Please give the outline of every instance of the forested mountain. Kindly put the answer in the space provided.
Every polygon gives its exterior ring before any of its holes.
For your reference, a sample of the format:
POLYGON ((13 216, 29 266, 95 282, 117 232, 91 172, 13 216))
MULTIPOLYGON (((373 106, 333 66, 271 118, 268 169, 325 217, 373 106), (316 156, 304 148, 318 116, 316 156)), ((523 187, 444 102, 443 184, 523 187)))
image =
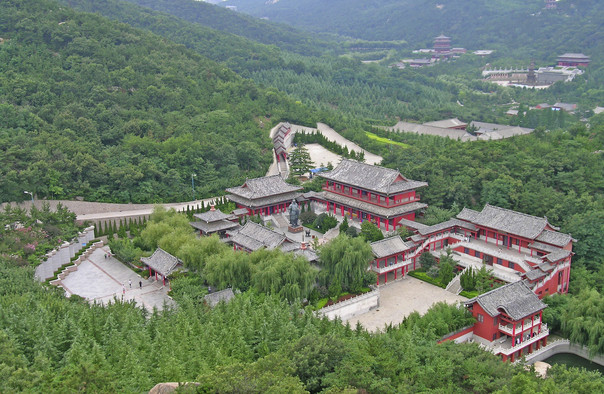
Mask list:
POLYGON ((504 50, 509 53, 523 53, 530 49, 528 56, 553 60, 560 50, 567 52, 589 52, 594 56, 600 57, 604 38, 601 26, 604 15, 604 4, 597 0, 558 0, 556 10, 545 10, 545 0, 449 0, 436 2, 429 0, 377 0, 369 2, 362 0, 283 0, 272 2, 261 0, 228 0, 221 5, 235 5, 239 10, 260 17, 264 17, 310 31, 326 32, 368 40, 406 40, 415 48, 431 46, 433 38, 441 33, 452 37, 454 46, 463 46, 474 49, 489 48, 504 50))
POLYGON ((271 159, 267 126, 274 120, 307 117, 308 111, 274 91, 261 89, 223 66, 158 36, 90 14, 77 12, 49 1, 38 0, 0 2, 0 29, 3 38, 0 51, 0 201, 22 200, 23 190, 31 190, 40 197, 72 198, 78 196, 100 201, 149 202, 191 198, 190 175, 196 173, 200 196, 219 193, 227 186, 249 177, 263 175, 271 159))

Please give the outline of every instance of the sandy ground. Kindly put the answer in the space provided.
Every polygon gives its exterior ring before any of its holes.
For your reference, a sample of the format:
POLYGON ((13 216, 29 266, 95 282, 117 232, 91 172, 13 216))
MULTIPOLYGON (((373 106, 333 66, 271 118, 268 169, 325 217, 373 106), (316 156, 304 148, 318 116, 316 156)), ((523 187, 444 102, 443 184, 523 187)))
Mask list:
POLYGON ((343 137, 333 129, 327 125, 322 123, 318 123, 317 126, 319 131, 329 140, 335 141, 341 145, 346 146, 350 152, 350 150, 353 150, 356 152, 361 152, 361 151, 365 153, 365 162, 373 165, 381 163, 383 159, 381 156, 374 154, 363 149, 359 146, 353 142, 343 137))
POLYGON ((334 167, 341 161, 342 157, 328 150, 322 146, 318 144, 312 143, 314 144, 306 144, 305 146, 309 152, 312 161, 315 168, 324 167, 330 162, 334 167))
POLYGON ((434 304, 438 302, 444 301, 450 304, 454 304, 458 302, 467 300, 467 298, 451 293, 443 289, 409 276, 405 276, 405 278, 380 286, 380 307, 361 315, 352 318, 348 320, 353 328, 359 321, 368 331, 375 332, 382 329, 387 325, 391 323, 394 325, 400 324, 405 317, 409 315, 414 311, 424 314, 434 304))

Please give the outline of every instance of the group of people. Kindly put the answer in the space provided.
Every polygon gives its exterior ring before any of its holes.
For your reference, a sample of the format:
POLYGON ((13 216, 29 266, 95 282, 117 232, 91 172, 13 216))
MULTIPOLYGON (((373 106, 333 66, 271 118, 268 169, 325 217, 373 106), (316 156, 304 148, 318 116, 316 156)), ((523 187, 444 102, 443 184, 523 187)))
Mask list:
MULTIPOLYGON (((143 285, 142 280, 139 280, 139 288, 142 290, 143 285)), ((123 289, 123 295, 125 295, 126 289, 124 282, 122 285, 123 289)), ((129 278, 128 283, 130 288, 132 288, 132 280, 130 279, 129 278)))

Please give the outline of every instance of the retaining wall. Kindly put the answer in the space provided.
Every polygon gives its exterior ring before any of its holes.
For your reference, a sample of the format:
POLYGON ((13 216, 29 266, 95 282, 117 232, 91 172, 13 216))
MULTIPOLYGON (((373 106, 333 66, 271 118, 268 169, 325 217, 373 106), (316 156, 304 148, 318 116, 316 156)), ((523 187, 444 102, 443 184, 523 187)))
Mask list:
POLYGON ((536 351, 526 356, 525 363, 528 364, 532 364, 538 361, 542 361, 556 354, 563 353, 570 353, 582 357, 602 366, 604 366, 604 355, 599 354, 592 357, 589 354, 589 350, 582 345, 574 344, 567 340, 558 340, 551 343, 547 346, 536 351))
POLYGON ((35 274, 35 278, 39 281, 44 281, 54 276, 55 272, 62 266, 70 261, 81 248, 90 241, 94 239, 94 226, 90 226, 78 234, 77 240, 72 241, 71 243, 65 242, 59 248, 47 253, 46 260, 36 267, 35 274))
POLYGON ((369 292, 355 297, 324 308, 318 311, 318 314, 325 316, 329 319, 332 320, 338 317, 343 321, 345 321, 353 317, 367 312, 378 307, 379 307, 379 289, 374 290, 369 292))
POLYGON ((474 325, 470 325, 472 326, 465 327, 461 329, 446 335, 437 342, 440 343, 448 341, 453 341, 456 343, 463 343, 469 341, 473 336, 473 331, 474 325))

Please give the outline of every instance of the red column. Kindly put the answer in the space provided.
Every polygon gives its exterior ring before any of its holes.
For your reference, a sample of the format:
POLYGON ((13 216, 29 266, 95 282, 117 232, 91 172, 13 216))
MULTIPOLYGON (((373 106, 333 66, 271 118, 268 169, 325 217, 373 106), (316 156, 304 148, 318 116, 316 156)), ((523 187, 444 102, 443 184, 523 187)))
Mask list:
POLYGON ((498 247, 499 236, 498 232, 495 232, 496 238, 496 244, 498 247))
POLYGON ((344 216, 344 206, 341 206, 341 216, 344 216))
MULTIPOLYGON (((380 282, 379 284, 379 275, 380 275, 378 272, 377 277, 377 283, 376 283, 379 287, 380 282)), ((379 265, 378 266, 379 268, 379 265)))
POLYGON ((397 273, 398 269, 395 269, 394 272, 394 278, 396 281, 397 277, 397 273))
POLYGON ((153 275, 152 274, 151 267, 147 267, 149 268, 149 276, 153 275))
POLYGON ((386 231, 389 231, 389 219, 386 219, 386 223, 385 221, 386 227, 386 231))

